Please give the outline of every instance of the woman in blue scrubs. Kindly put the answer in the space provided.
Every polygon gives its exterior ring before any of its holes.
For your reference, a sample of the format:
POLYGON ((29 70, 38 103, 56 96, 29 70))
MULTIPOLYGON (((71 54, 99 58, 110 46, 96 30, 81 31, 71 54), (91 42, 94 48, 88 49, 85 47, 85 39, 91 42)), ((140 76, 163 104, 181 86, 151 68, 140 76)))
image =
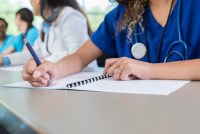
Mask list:
POLYGON ((113 58, 107 60, 103 74, 109 73, 114 79, 119 80, 148 79, 170 79, 193 80, 200 80, 200 59, 200 39, 199 41, 200 33, 200 18, 199 9, 200 1, 176 0, 116 0, 119 4, 116 8, 106 15, 105 19, 98 29, 84 45, 76 53, 66 57, 56 63, 44 62, 41 66, 37 67, 35 62, 32 60, 25 64, 23 72, 23 76, 24 80, 28 81, 34 86, 47 86, 48 77, 49 75, 54 81, 63 77, 80 71, 89 63, 100 56, 103 52, 113 58))

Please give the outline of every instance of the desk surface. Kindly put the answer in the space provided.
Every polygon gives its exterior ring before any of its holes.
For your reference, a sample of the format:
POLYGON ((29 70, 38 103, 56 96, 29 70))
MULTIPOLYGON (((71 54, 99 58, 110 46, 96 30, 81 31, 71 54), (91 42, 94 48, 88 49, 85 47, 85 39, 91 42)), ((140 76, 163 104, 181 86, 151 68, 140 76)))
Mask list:
MULTIPOLYGON (((200 133, 200 126, 199 128, 200 120, 200 82, 191 82, 183 87, 183 88, 174 93, 169 96, 145 95, 111 93, 109 93, 78 91, 67 91, 45 90, 36 90, 22 89, 14 88, 16 89, 0 87, 0 100, 2 101, 14 109, 25 118, 34 123, 48 133, 53 134, 134 134, 195 134, 200 133)), ((0 71, 0 85, 21 80, 21 73, 0 71)))

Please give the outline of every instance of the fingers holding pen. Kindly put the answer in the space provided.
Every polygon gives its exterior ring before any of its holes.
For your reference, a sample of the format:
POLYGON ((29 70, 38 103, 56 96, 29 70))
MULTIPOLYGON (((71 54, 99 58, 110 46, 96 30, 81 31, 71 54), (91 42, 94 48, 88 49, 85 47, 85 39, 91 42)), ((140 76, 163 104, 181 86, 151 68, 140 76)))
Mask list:
POLYGON ((22 72, 23 75, 22 76, 25 81, 30 81, 32 78, 33 80, 32 75, 34 71, 37 67, 37 66, 34 60, 32 59, 31 58, 28 62, 23 65, 23 74, 22 72))
POLYGON ((48 77, 47 74, 48 76, 49 74, 49 78, 56 79, 57 75, 57 71, 54 69, 56 68, 54 63, 48 61, 44 61, 41 65, 36 68, 33 73, 33 77, 36 78, 43 76, 44 76, 48 77))
POLYGON ((29 82, 30 83, 32 84, 30 85, 36 86, 40 86, 44 87, 45 86, 50 86, 48 85, 53 84, 56 82, 51 82, 51 77, 54 81, 55 80, 54 67, 54 63, 53 63, 46 61, 44 63, 37 67, 37 66, 36 62, 32 59, 30 59, 25 65, 24 63, 23 70, 23 78, 24 80, 29 82))

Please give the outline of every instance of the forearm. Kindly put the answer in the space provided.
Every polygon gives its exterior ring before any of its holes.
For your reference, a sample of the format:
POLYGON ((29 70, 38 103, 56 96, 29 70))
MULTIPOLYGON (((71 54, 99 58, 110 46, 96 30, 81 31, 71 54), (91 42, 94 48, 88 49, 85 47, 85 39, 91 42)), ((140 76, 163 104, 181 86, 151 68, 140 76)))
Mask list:
POLYGON ((151 78, 154 79, 170 79, 175 80, 173 79, 180 80, 200 80, 200 59, 195 59, 197 60, 190 60, 186 61, 174 62, 166 63, 154 64, 152 69, 151 70, 151 78))
POLYGON ((71 55, 69 55, 64 58, 58 62, 57 63, 56 65, 59 70, 60 70, 59 77, 60 78, 61 78, 68 75, 76 73, 80 71, 90 63, 101 55, 102 55, 102 51, 94 45, 91 41, 92 40, 88 40, 88 41, 84 43, 84 44, 78 51, 71 55))
POLYGON ((14 52, 16 50, 12 47, 10 47, 2 54, 4 55, 9 54, 14 52))
POLYGON ((83 64, 80 56, 76 54, 71 54, 73 55, 68 55, 68 56, 62 59, 56 63, 56 67, 57 67, 60 73, 59 74, 58 78, 62 78, 68 75, 69 75, 79 72, 84 68, 84 64, 83 64))

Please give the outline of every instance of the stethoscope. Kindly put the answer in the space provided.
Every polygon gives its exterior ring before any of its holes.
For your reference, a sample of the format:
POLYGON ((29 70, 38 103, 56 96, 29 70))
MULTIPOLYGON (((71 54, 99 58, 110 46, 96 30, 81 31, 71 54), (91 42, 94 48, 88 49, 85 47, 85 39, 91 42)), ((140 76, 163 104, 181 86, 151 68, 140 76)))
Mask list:
POLYGON ((54 19, 57 14, 58 11, 59 13, 59 8, 57 7, 55 8, 54 8, 52 12, 47 19, 47 21, 44 21, 42 24, 42 29, 44 33, 45 33, 47 37, 46 38, 46 48, 47 52, 51 55, 52 54, 49 49, 49 36, 51 25, 49 22, 53 19, 54 19))
MULTIPOLYGON (((178 8, 177 27, 178 31, 178 35, 179 39, 177 41, 173 41, 169 46, 166 52, 165 59, 164 57, 164 62, 167 62, 169 58, 172 54, 178 54, 182 59, 183 60, 188 60, 188 47, 187 43, 183 41, 181 32, 180 17, 181 4, 181 0, 177 0, 178 8), (176 51, 172 51, 171 53, 172 48, 176 45, 179 45, 177 44, 183 45, 185 50, 185 56, 183 56, 180 52, 176 51)), ((146 46, 142 43, 138 42, 137 31, 137 26, 136 26, 134 34, 135 41, 136 43, 132 46, 131 51, 132 56, 136 59, 138 59, 138 60, 143 58, 147 55, 149 61, 150 63, 150 58, 148 52, 149 47, 147 37, 146 28, 144 28, 144 33, 146 42, 146 46)), ((169 14, 166 25, 162 34, 161 40, 159 45, 158 56, 157 62, 160 62, 160 55, 163 42, 165 32, 167 27, 171 12, 172 12, 172 8, 175 1, 176 0, 173 0, 171 6, 169 14)))

